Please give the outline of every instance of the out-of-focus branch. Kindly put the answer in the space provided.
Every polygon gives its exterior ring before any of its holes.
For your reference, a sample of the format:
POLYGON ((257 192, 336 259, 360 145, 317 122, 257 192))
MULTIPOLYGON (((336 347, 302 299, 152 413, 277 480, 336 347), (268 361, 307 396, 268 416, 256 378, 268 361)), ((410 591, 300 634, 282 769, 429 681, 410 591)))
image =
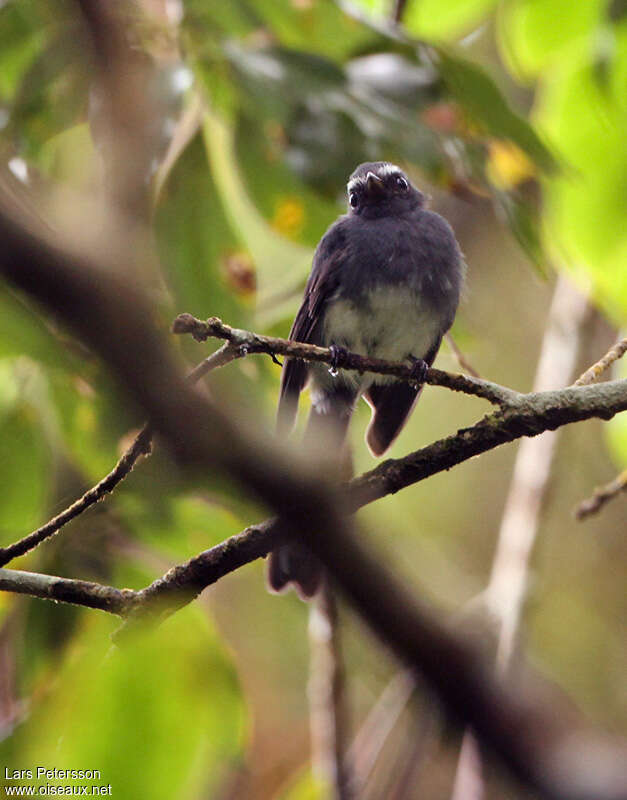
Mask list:
POLYGON ((352 786, 357 797, 361 797, 367 785, 373 770, 386 741, 408 703, 416 687, 416 678, 411 670, 403 670, 396 673, 381 693, 376 703, 371 709, 354 739, 348 754, 353 775, 352 786))
POLYGON ((338 610, 333 588, 324 580, 321 589, 313 601, 309 616, 310 666, 310 675, 308 688, 313 771, 318 773, 329 789, 328 794, 338 800, 349 800, 353 795, 344 752, 345 746, 346 710, 344 691, 344 673, 338 623, 338 610))
POLYGON ((597 380, 613 363, 621 358, 627 351, 627 337, 618 342, 597 362, 589 368, 575 381, 574 385, 577 386, 587 385, 597 380))
MULTIPOLYGON (((483 657, 458 635, 451 632, 412 596, 394 575, 353 536, 343 513, 346 505, 339 493, 286 454, 186 385, 181 369, 152 322, 151 310, 142 294, 117 274, 97 268, 91 256, 78 256, 20 227, 8 215, 0 213, 0 270, 9 282, 39 302, 99 354, 169 447, 172 454, 191 474, 199 477, 216 468, 280 516, 283 536, 295 536, 320 560, 349 601, 377 635, 403 661, 421 673, 451 715, 472 726, 481 742, 503 761, 518 778, 551 800, 624 800, 626 780, 624 752, 615 745, 565 728, 530 691, 492 678, 483 657), (581 753, 595 752, 595 769, 591 770, 581 753)), ((478 423, 493 444, 519 436, 596 415, 607 417, 627 407, 627 381, 522 397, 515 407, 497 413, 498 421, 478 423), (538 425, 537 405, 552 409, 538 425)))
MULTIPOLYGON (((558 435, 556 430, 546 432, 541 436, 521 442, 517 455, 500 529, 489 582, 485 596, 488 607, 499 623, 499 639, 497 663, 500 669, 505 669, 513 654, 526 594, 530 559, 538 533, 540 513, 545 496, 558 435)), ((569 385, 575 369, 580 348, 582 326, 589 312, 587 300, 564 276, 560 276, 555 289, 534 382, 534 390, 538 392, 550 391, 558 386, 569 385)))
MULTIPOLYGON (((506 670, 513 656, 526 595, 530 560, 539 529, 540 512, 544 502, 559 431, 555 430, 520 442, 498 537, 498 542, 485 598, 491 617, 496 621, 498 630, 497 669, 501 672, 506 670)), ((570 384, 580 348, 582 326, 589 313, 588 300, 563 276, 559 276, 555 289, 534 382, 534 391, 541 392, 570 384)), ((451 800, 480 800, 484 796, 480 752, 472 734, 468 730, 464 736, 451 800)))
MULTIPOLYGON (((173 332, 179 334, 190 334, 198 341, 204 341, 211 337, 225 339, 240 348, 244 354, 261 353, 272 355, 283 355, 333 365, 334 355, 329 348, 273 337, 269 337, 228 326, 215 316, 205 321, 199 320, 188 314, 182 314, 174 321, 173 332)), ((430 367, 426 374, 425 382, 483 398, 496 405, 505 406, 515 403, 520 396, 518 392, 502 386, 465 375, 450 373, 430 367)), ((342 368, 355 371, 389 375, 410 381, 414 378, 411 365, 403 362, 394 362, 368 357, 354 353, 347 353, 342 360, 342 368)))
POLYGON ((611 482, 603 486, 596 488, 592 496, 581 502, 575 511, 575 515, 578 520, 583 520, 596 513, 609 501, 616 497, 623 492, 627 490, 627 470, 624 470, 611 482))

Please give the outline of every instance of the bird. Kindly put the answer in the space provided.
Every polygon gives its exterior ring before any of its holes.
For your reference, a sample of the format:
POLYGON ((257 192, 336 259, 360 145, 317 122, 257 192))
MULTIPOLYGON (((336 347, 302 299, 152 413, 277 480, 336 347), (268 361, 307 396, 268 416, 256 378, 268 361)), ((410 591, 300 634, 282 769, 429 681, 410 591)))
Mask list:
MULTIPOLYGON (((282 369, 277 421, 277 435, 288 436, 295 424, 300 394, 310 384, 311 408, 304 439, 305 446, 312 446, 324 435, 340 449, 344 443, 350 419, 359 397, 363 397, 373 410, 365 441, 374 457, 383 455, 399 434, 419 398, 426 375, 457 312, 466 264, 451 226, 443 217, 427 208, 427 198, 398 166, 386 161, 360 163, 347 182, 348 210, 328 228, 317 246, 301 304, 288 339, 331 348, 333 359, 332 367, 295 358, 286 359, 282 369), (384 376, 341 369, 347 351, 375 358, 411 362, 413 382, 384 376)), ((278 593, 292 584, 304 600, 315 596, 322 579, 321 563, 296 543, 280 544, 270 555, 268 571, 269 588, 278 593)))

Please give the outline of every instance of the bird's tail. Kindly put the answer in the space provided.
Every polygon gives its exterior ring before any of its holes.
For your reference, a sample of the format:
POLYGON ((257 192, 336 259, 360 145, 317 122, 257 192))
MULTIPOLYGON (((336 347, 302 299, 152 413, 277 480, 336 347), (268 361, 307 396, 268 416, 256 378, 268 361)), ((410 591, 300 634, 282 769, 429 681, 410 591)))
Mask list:
MULTIPOLYGON (((339 466, 340 477, 347 479, 352 475, 352 463, 350 451, 345 442, 347 430, 356 400, 356 394, 339 388, 334 394, 325 393, 323 401, 312 406, 303 442, 304 451, 314 454, 332 453, 334 462, 339 466)), ((308 599, 314 596, 320 587, 322 576, 322 566, 316 557, 301 545, 293 542, 280 546, 270 553, 267 573, 269 587, 272 591, 281 592, 292 584, 302 599, 308 599)))

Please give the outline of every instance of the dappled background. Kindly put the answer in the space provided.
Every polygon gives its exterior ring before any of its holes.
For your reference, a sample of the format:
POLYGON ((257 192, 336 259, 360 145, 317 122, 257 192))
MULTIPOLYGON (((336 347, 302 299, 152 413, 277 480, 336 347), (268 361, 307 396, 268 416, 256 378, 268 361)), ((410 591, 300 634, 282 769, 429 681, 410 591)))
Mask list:
MULTIPOLYGON (((467 288, 452 334, 465 357, 483 377, 526 392, 531 389, 557 275, 567 276, 591 300, 580 326, 575 377, 610 347, 627 314, 627 154, 627 26, 624 3, 509 0, 410 0, 396 9, 404 25, 395 27, 389 4, 363 1, 351 7, 314 0, 242 0, 220 5, 204 0, 147 0, 125 6, 125 24, 133 49, 132 82, 144 103, 141 134, 128 162, 117 162, 105 123, 106 101, 95 84, 78 4, 38 0, 0 0, 0 186, 19 205, 35 209, 52 225, 107 196, 119 202, 126 177, 140 176, 134 195, 123 194, 125 217, 148 228, 161 268, 147 277, 164 330, 181 311, 273 335, 287 336, 319 237, 345 206, 344 182, 359 161, 384 158, 402 165, 454 228, 468 263, 467 288)), ((0 595, 0 758, 13 769, 43 766, 99 769, 113 796, 125 798, 313 798, 327 795, 309 768, 307 685, 309 665, 308 608, 293 595, 269 596, 264 589, 264 564, 260 560, 222 579, 194 604, 115 653, 108 652, 116 620, 98 612, 4 594, 0 595)), ((627 466, 627 423, 619 418, 609 423, 588 422, 563 430, 542 506, 522 633, 524 656, 563 691, 564 715, 573 703, 607 731, 626 732, 624 621, 626 495, 581 523, 572 514, 581 501, 627 466)), ((9 544, 58 513, 111 469, 142 421, 125 406, 101 363, 21 297, 2 286, 0 297, 0 545, 9 544)), ((264 512, 217 478, 203 491, 190 491, 158 447, 108 499, 72 523, 55 539, 10 566, 140 589, 163 571, 265 517, 264 512)), ((358 516, 384 557, 420 594, 475 634, 490 653, 493 638, 481 610, 517 449, 508 445, 364 508, 358 516)), ((387 716, 390 729, 366 783, 365 798, 394 797, 409 759, 420 763, 399 797, 449 797, 462 733, 446 724, 419 686, 412 699, 387 716)), ((340 605, 350 743, 400 667, 354 616, 340 605)), ((402 456, 477 420, 488 408, 477 399, 429 386, 390 455, 402 456)), ((272 431, 280 371, 269 357, 238 360, 212 377, 212 391, 241 404, 258 425, 272 431)), ((369 412, 364 403, 350 426, 357 474, 375 466, 362 439, 369 412)), ((488 768, 488 790, 494 798, 531 796, 488 768)), ((176 340, 192 366, 207 355, 209 346, 176 340)), ((451 347, 444 345, 436 366, 460 369, 451 347)))

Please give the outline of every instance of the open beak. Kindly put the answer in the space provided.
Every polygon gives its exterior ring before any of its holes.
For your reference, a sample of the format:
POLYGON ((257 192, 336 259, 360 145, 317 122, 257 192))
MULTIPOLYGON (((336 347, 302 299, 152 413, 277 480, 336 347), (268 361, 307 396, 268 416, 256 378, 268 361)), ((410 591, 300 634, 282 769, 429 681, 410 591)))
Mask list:
POLYGON ((366 177, 366 191, 368 196, 373 199, 380 197, 384 194, 384 184, 381 178, 369 170, 366 177))

